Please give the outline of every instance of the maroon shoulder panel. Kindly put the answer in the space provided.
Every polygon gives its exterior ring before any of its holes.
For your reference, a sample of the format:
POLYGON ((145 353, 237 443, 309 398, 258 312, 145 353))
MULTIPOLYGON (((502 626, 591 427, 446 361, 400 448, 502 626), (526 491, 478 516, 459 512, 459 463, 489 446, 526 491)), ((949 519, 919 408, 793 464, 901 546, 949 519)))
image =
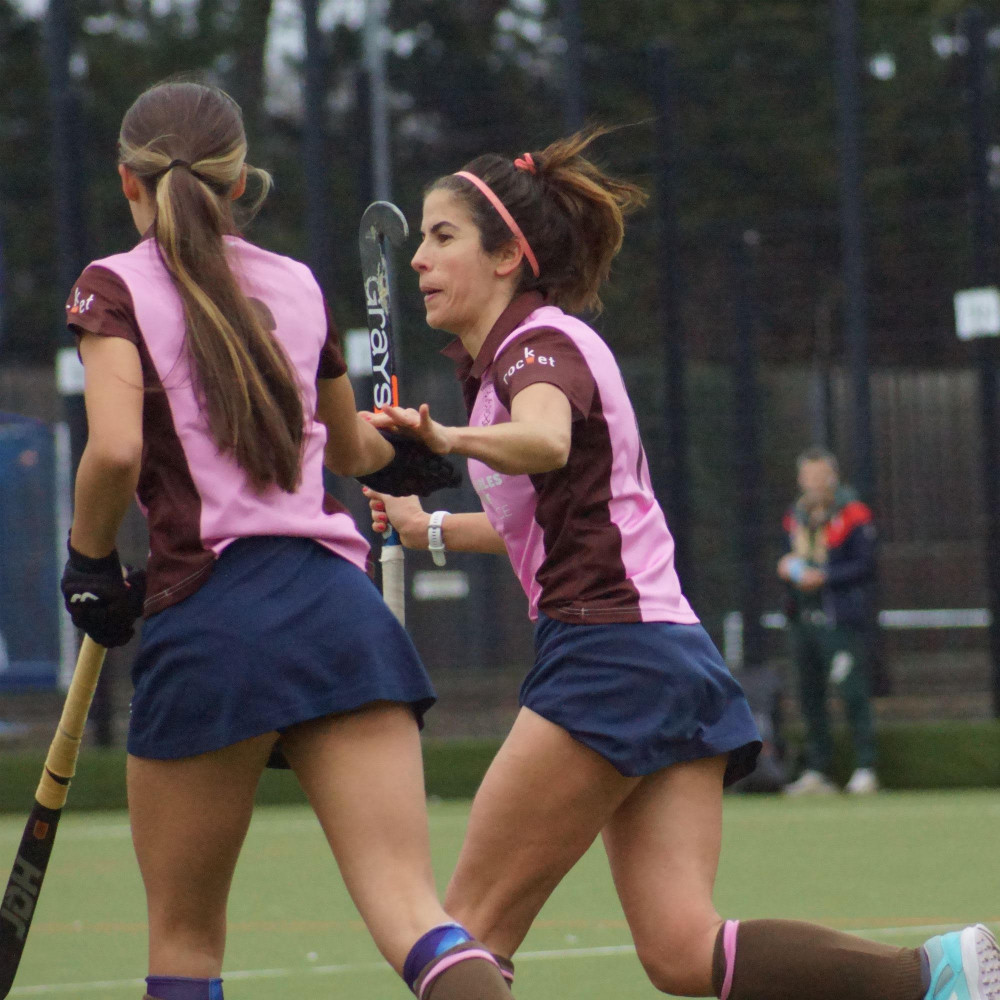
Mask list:
POLYGON ((201 500, 192 478, 180 441, 175 430, 167 396, 144 343, 140 341, 139 350, 144 375, 145 395, 143 415, 143 459, 137 493, 140 502, 146 510, 150 537, 150 555, 147 567, 147 596, 143 611, 147 617, 191 595, 206 581, 215 563, 215 554, 203 545, 200 533, 201 500))
POLYGON ((543 591, 538 608, 553 619, 579 623, 586 608, 588 621, 598 622, 600 612, 614 612, 614 622, 641 621, 638 592, 627 576, 623 560, 621 533, 610 517, 612 445, 607 423, 604 418, 599 391, 595 391, 589 418, 574 422, 569 463, 560 470, 530 477, 538 495, 536 518, 543 531, 546 558, 535 575, 543 591))

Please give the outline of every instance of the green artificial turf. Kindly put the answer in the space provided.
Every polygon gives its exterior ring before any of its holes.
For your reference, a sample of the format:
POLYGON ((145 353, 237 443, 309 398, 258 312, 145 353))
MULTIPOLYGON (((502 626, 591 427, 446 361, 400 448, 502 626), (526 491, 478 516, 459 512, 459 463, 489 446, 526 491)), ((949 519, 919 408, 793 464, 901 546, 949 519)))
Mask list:
MULTIPOLYGON (((879 776, 885 788, 897 790, 1000 787, 1000 721, 912 723, 883 725, 878 732, 879 776)), ((496 740, 458 740, 445 742, 425 741, 424 750, 426 788, 430 796, 445 798, 471 798, 500 743, 496 740)), ((126 805, 124 773, 126 753, 121 749, 98 749, 84 748, 69 795, 69 807, 76 810, 124 809, 126 805)), ((0 753, 0 813, 27 815, 44 762, 44 750, 0 753)), ((263 775, 257 800, 261 805, 300 804, 305 800, 290 772, 270 770, 263 775)), ((846 731, 836 732, 836 777, 845 782, 851 765, 846 731)), ((788 733, 793 752, 799 734, 794 730, 788 733)))
MULTIPOLYGON (((727 798, 725 840, 716 894, 717 907, 727 917, 777 916, 815 920, 840 929, 863 931, 899 945, 916 945, 937 928, 977 921, 1000 924, 1000 867, 996 860, 996 830, 1000 821, 1000 791, 893 792, 866 799, 727 798)), ((306 806, 259 806, 250 830, 233 888, 225 975, 227 1000, 332 1000, 401 1000, 410 994, 379 957, 342 886, 322 835, 306 806)), ((81 813, 70 808, 64 816, 13 997, 139 1000, 145 968, 146 929, 143 895, 123 812, 81 813)), ((584 857, 545 906, 517 957, 516 996, 521 1000, 637 1000, 659 996, 647 982, 630 948, 630 939, 599 845, 584 857)), ((432 803, 430 817, 435 866, 442 885, 453 865, 466 824, 467 802, 432 803)), ((0 818, 0 857, 13 856, 24 819, 11 815, 0 818)))

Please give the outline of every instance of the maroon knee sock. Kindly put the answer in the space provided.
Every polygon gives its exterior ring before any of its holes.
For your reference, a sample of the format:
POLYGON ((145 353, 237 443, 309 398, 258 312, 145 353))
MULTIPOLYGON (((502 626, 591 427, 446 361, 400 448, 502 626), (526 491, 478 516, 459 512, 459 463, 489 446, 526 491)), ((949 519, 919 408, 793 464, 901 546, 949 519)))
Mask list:
POLYGON ((754 920, 743 922, 726 921, 716 940, 713 958, 713 986, 716 996, 724 1000, 845 1000, 922 1000, 928 987, 926 966, 922 950, 892 947, 805 922, 778 920, 754 920))
POLYGON ((411 989, 420 1000, 511 1000, 510 987, 493 957, 474 940, 457 945, 431 960, 421 971, 411 989))
POLYGON ((515 970, 514 963, 507 957, 493 952, 493 956, 497 963, 497 965, 509 987, 512 989, 514 980, 515 970))

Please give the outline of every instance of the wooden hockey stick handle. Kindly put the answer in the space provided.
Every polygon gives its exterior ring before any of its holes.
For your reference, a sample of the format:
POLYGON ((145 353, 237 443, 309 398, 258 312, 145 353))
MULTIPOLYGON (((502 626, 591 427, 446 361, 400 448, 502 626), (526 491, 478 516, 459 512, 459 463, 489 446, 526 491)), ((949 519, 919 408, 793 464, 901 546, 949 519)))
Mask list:
POLYGON ((61 809, 67 798, 69 783, 74 774, 90 708, 104 661, 106 650, 85 634, 56 733, 49 747, 44 770, 36 792, 36 799, 41 805, 54 810, 61 809))
POLYGON ((395 530, 391 530, 385 537, 381 549, 380 558, 383 598, 390 609, 400 623, 405 625, 405 583, 403 547, 395 530))

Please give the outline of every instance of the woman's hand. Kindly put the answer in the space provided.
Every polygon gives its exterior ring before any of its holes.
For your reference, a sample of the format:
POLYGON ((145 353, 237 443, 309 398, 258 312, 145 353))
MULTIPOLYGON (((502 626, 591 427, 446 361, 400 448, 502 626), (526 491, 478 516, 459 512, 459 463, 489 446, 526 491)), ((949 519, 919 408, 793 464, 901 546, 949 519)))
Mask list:
POLYGON ((395 528, 403 545, 408 548, 427 548, 427 527, 430 517, 423 509, 418 498, 414 496, 396 497, 376 492, 364 486, 362 491, 368 500, 372 518, 372 530, 378 534, 384 533, 390 526, 395 528))
POLYGON ((380 411, 359 410, 358 415, 359 417, 376 428, 381 430, 388 429, 396 429, 396 425, 388 415, 380 411))
POLYGON ((452 429, 439 423, 431 418, 428 404, 424 403, 418 409, 388 406, 382 413, 375 416, 387 416, 392 420, 394 428, 411 434, 422 441, 431 451, 441 455, 446 455, 452 452, 453 446, 450 433, 452 429))

